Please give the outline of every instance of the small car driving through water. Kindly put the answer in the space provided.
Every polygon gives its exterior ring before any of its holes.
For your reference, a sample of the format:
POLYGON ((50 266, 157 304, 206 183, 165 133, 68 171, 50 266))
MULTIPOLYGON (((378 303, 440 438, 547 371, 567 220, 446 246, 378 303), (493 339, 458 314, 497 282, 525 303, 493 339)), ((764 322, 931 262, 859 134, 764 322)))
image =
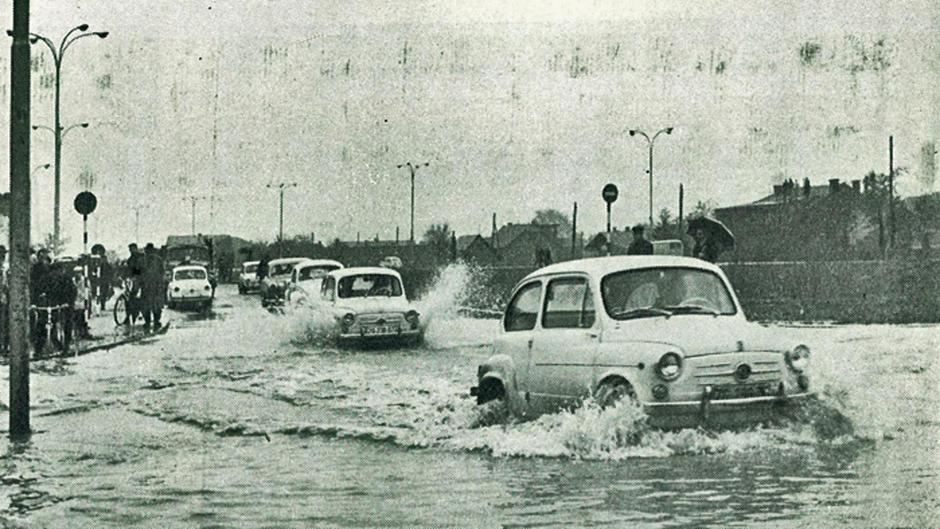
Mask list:
POLYGON ((285 297, 287 287, 290 282, 292 272, 295 265, 308 259, 304 257, 275 258, 269 262, 267 276, 262 279, 260 286, 262 307, 278 306, 283 304, 285 297))
POLYGON ((418 343, 422 338, 423 330, 418 312, 407 299, 399 272, 383 267, 353 267, 331 271, 322 279, 320 299, 329 309, 337 325, 338 337, 341 341, 386 341, 406 343, 418 343))
POLYGON ((167 286, 167 304, 170 309, 184 308, 186 307, 207 309, 211 306, 213 298, 213 290, 210 283, 207 269, 199 265, 181 265, 173 268, 170 274, 171 280, 167 286))
POLYGON ((616 256, 569 261, 544 267, 526 276, 514 289, 502 321, 502 331, 493 343, 493 355, 477 369, 477 386, 470 389, 479 404, 495 401, 515 416, 525 418, 573 407, 592 397, 600 407, 610 406, 624 398, 644 408, 650 426, 668 429, 702 426, 725 427, 756 425, 769 420, 779 408, 810 396, 808 368, 810 349, 802 343, 785 343, 764 327, 747 321, 731 284, 720 268, 702 260, 676 256, 616 256))
POLYGON ((326 259, 308 259, 294 265, 286 291, 286 302, 295 305, 302 305, 317 302, 320 298, 322 280, 326 274, 331 271, 343 268, 343 264, 338 261, 326 259))

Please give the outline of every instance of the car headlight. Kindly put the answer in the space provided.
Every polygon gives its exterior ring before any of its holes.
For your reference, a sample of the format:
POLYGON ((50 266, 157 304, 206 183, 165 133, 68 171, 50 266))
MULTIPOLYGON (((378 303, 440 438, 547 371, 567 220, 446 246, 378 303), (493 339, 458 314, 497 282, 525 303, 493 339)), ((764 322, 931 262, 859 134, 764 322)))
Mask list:
POLYGON ((409 310, 404 316, 406 320, 410 323, 412 329, 417 328, 419 320, 419 313, 414 310, 409 310))
POLYGON ((207 291, 211 289, 210 285, 205 285, 203 289, 207 291))
POLYGON ((794 372, 801 372, 808 367, 810 356, 810 349, 804 345, 799 345, 792 350, 787 352, 785 356, 788 365, 794 372))
POLYGON ((355 314, 351 313, 347 313, 343 316, 342 321, 343 327, 347 329, 352 326, 355 321, 355 314))
POLYGON ((180 290, 181 289, 177 286, 173 288, 174 293, 175 292, 179 292, 180 290))
POLYGON ((682 358, 676 352, 668 352, 661 357, 656 365, 656 373, 662 380, 671 381, 677 379, 680 375, 682 371, 682 358))

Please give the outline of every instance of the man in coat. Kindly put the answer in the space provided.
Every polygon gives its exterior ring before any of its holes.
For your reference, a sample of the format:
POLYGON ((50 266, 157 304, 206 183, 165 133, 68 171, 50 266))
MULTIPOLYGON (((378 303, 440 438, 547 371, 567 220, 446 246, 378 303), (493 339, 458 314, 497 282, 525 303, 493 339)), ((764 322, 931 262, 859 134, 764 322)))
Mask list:
POLYGON ((149 242, 145 248, 145 253, 142 262, 141 285, 141 291, 142 311, 145 325, 148 329, 152 322, 156 331, 161 328, 161 317, 164 298, 164 265, 153 244, 149 242))
POLYGON ((639 224, 632 227, 633 240, 627 250, 627 255, 652 255, 654 250, 652 243, 644 238, 644 226, 639 224))

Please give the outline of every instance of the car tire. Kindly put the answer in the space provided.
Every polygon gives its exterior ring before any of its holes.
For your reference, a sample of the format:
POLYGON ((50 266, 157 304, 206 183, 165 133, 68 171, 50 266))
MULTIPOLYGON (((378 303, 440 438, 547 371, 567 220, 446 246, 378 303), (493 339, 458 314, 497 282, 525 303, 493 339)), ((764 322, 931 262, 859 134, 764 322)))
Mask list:
POLYGON ((238 285, 238 293, 242 295, 246 294, 246 290, 242 285, 238 285))
POLYGON ((634 402, 637 398, 631 385, 625 380, 618 378, 603 382, 595 393, 594 399, 598 406, 603 409, 613 406, 622 400, 627 399, 634 402))

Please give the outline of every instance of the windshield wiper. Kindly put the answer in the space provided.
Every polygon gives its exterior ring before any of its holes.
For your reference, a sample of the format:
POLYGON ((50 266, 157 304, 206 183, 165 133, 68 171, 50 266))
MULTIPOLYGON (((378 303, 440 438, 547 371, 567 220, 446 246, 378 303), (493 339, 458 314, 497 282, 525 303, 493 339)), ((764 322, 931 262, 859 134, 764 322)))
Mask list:
POLYGON ((650 306, 651 307, 643 307, 631 309, 625 311, 615 312, 612 316, 617 319, 628 319, 655 316, 662 316, 669 317, 673 314, 668 310, 663 309, 650 306))
POLYGON ((719 317, 720 312, 713 308, 697 305, 688 304, 684 305, 669 306, 665 307, 673 313, 704 313, 719 317))

